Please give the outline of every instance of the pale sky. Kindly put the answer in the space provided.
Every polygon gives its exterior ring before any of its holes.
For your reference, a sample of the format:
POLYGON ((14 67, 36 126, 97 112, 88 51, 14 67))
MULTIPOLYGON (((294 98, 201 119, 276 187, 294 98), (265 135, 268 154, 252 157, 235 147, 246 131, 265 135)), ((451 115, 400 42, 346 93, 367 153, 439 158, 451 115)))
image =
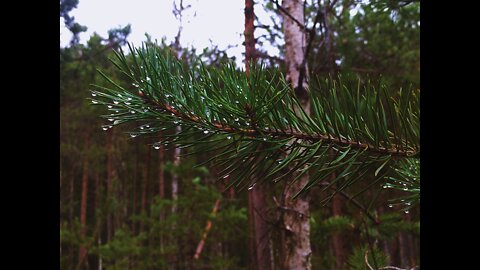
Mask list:
MULTIPOLYGON (((173 5, 173 0, 80 0, 77 8, 71 11, 70 15, 75 17, 75 21, 88 27, 87 32, 80 34, 80 42, 84 44, 95 31, 102 37, 108 37, 107 30, 131 24, 131 33, 127 40, 137 46, 146 40, 145 33, 151 35, 153 40, 158 39, 159 41, 165 36, 168 44, 173 41, 179 26, 179 22, 172 13, 173 5)), ((192 7, 183 13, 183 29, 181 37, 181 46, 186 47, 193 46, 200 50, 213 44, 218 45, 220 49, 224 49, 229 45, 239 45, 233 48, 227 51, 228 55, 237 57, 237 64, 241 65, 242 57, 241 53, 244 52, 244 46, 241 46, 244 38, 242 34, 244 30, 244 0, 184 0, 184 7, 191 3, 192 7)), ((72 34, 64 27, 63 18, 60 22, 60 34, 61 46, 68 44, 72 34)), ((266 23, 271 22, 258 3, 255 7, 255 12, 262 22, 266 23)), ((278 50, 271 48, 263 48, 268 50, 271 55, 278 55, 278 50)), ((262 29, 256 29, 255 35, 259 37, 262 29)))

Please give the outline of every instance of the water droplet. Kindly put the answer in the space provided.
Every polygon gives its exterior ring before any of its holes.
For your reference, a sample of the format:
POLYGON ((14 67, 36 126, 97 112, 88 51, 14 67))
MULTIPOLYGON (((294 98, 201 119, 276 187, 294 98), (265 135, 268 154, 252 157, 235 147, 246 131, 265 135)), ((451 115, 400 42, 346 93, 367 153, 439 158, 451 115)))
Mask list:
POLYGON ((130 133, 130 137, 134 138, 138 136, 138 134, 130 133))
POLYGON ((254 184, 249 187, 248 186, 248 190, 252 190, 256 184, 255 182, 254 184))
POLYGON ((237 118, 233 119, 237 122, 239 121, 239 118, 237 118))
POLYGON ((179 121, 175 121, 172 123, 177 124, 179 123, 179 121))
POLYGON ((99 102, 95 100, 92 100, 93 105, 94 104, 97 104, 99 102))
POLYGON ((129 100, 129 101, 133 99, 129 97, 126 99, 129 100))
POLYGON ((128 102, 123 102, 127 105, 130 105, 132 103, 128 102))
POLYGON ((117 94, 118 97, 122 97, 122 95, 121 94, 117 94))
POLYGON ((239 101, 235 101, 236 104, 239 104, 239 101))
POLYGON ((225 137, 229 140, 233 137, 230 136, 225 137))
POLYGON ((106 106, 109 108, 110 108, 114 107, 111 105, 106 106))
POLYGON ((94 96, 98 96, 94 93, 91 93, 91 96, 96 97, 94 96))
POLYGON ((201 100, 204 101, 206 99, 202 96, 201 95, 201 100))
POLYGON ((263 141, 267 141, 267 138, 263 138, 263 141))
POLYGON ((223 107, 223 105, 221 104, 217 105, 220 107, 223 107))
POLYGON ((132 110, 133 111, 129 111, 133 114, 137 113, 136 112, 132 110))
POLYGON ((408 191, 408 188, 405 188, 402 190, 407 191, 408 191))
POLYGON ((391 204, 389 204, 388 207, 391 208, 394 206, 391 204))
POLYGON ((405 213, 408 214, 409 212, 409 210, 405 210, 405 213))
POLYGON ((114 104, 119 104, 119 102, 117 101, 113 101, 114 104))
POLYGON ((145 128, 142 126, 140 126, 140 129, 143 130, 145 128))
POLYGON ((166 94, 166 95, 164 96, 168 98, 172 96, 168 94, 166 94))
POLYGON ((228 174, 223 177, 225 179, 229 177, 229 174, 228 174))
POLYGON ((147 128, 151 127, 147 124, 147 125, 144 126, 147 128))
POLYGON ((103 130, 106 131, 108 130, 108 127, 102 127, 103 130))
POLYGON ((406 205, 410 206, 411 204, 411 202, 407 202, 406 205))
POLYGON ((161 144, 160 142, 159 142, 157 142, 153 144, 154 149, 158 150, 159 148, 160 150, 161 144))
POLYGON ((112 118, 110 118, 107 120, 113 122, 115 120, 112 118))
POLYGON ((202 132, 205 134, 208 134, 209 132, 210 131, 206 130, 202 132))

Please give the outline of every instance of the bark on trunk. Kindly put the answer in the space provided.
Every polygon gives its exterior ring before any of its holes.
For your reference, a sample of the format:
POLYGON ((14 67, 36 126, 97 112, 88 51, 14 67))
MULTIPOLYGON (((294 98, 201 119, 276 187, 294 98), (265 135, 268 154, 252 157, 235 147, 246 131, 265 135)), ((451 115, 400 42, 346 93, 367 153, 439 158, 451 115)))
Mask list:
MULTIPOLYGON (((110 129, 106 132, 108 132, 107 137, 107 147, 106 145, 107 151, 107 201, 111 200, 110 199, 113 194, 112 189, 112 183, 114 175, 113 166, 113 147, 114 129, 110 129)), ((113 233, 113 229, 112 218, 111 213, 107 213, 107 242, 111 240, 113 233)))
POLYGON ((254 221, 255 230, 255 244, 257 265, 259 270, 266 270, 271 269, 271 264, 270 237, 268 225, 266 221, 266 213, 267 209, 266 200, 266 188, 264 184, 260 184, 255 186, 249 191, 252 195, 251 196, 252 201, 253 213, 252 217, 254 221))
MULTIPOLYGON (((146 160, 144 165, 143 174, 142 194, 141 197, 141 213, 145 213, 146 215, 147 205, 147 196, 149 181, 149 169, 151 152, 149 148, 147 150, 148 152, 146 156, 146 160)), ((141 220, 140 225, 139 231, 141 234, 144 230, 144 222, 142 221, 141 220)))
MULTIPOLYGON (((270 239, 268 229, 268 225, 265 219, 266 202, 265 198, 266 192, 264 185, 258 185, 249 191, 248 201, 249 199, 249 229, 250 233, 249 242, 249 246, 251 250, 250 256, 252 269, 267 270, 271 269, 271 264, 272 262, 270 248, 270 239)), ((254 0, 245 0, 245 7, 244 11, 245 17, 245 29, 244 33, 245 39, 245 66, 246 76, 248 77, 250 73, 250 64, 254 63, 255 57, 254 18, 255 20, 254 9, 254 0)))
MULTIPOLYGON (((345 259, 346 259, 344 251, 344 245, 343 236, 341 232, 335 232, 332 237, 332 239, 334 251, 336 263, 336 270, 342 270, 344 269, 345 259)), ((338 194, 337 194, 333 196, 332 207, 333 216, 341 216, 343 213, 342 209, 343 201, 342 197, 338 194)))
MULTIPOLYGON (((84 239, 86 232, 86 222, 87 206, 88 184, 89 165, 88 160, 88 150, 90 146, 90 138, 88 134, 85 137, 85 151, 83 163, 82 184, 81 207, 80 212, 81 234, 81 238, 84 239)), ((79 255, 79 267, 85 259, 87 252, 86 248, 84 246, 80 246, 79 255)))
MULTIPOLYGON (((285 250, 284 262, 283 264, 285 268, 290 270, 301 269, 311 269, 310 225, 309 220, 310 214, 308 197, 300 197, 292 201, 292 197, 309 182, 309 178, 308 174, 304 174, 300 179, 286 186, 284 194, 285 208, 285 212, 283 213, 285 250)), ((287 67, 287 80, 291 82, 296 94, 299 99, 304 110, 309 114, 310 108, 310 103, 308 99, 306 79, 299 83, 300 71, 305 55, 306 39, 304 33, 298 24, 288 16, 283 15, 283 22, 285 41, 285 60, 287 67)), ((304 25, 304 13, 303 2, 298 0, 284 0, 281 5, 287 12, 301 24, 304 25)), ((308 73, 305 66, 304 78, 306 78, 308 73)))

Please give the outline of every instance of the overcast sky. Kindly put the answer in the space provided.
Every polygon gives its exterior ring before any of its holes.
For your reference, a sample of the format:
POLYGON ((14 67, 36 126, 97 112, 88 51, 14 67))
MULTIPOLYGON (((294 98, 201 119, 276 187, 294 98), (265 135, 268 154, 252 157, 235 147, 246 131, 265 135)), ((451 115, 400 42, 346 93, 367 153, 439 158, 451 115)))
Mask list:
MULTIPOLYGON (((80 35, 80 43, 85 43, 94 32, 103 37, 108 37, 107 30, 121 26, 125 26, 130 23, 132 30, 127 40, 137 46, 146 40, 145 33, 151 35, 153 40, 166 37, 168 43, 173 40, 178 30, 179 22, 172 13, 173 5, 173 0, 79 0, 78 7, 69 14, 75 17, 75 21, 88 27, 87 32, 80 35)), ((183 15, 183 30, 181 36, 181 46, 186 47, 194 46, 199 49, 210 47, 211 43, 218 45, 220 49, 224 49, 229 45, 240 45, 228 50, 229 56, 235 56, 241 64, 242 54, 244 48, 241 44, 243 40, 244 20, 244 0, 184 0, 184 5, 192 4, 191 8, 185 11, 183 15)), ((60 32, 61 46, 68 44, 72 34, 64 27, 63 18, 60 22, 60 32)), ((268 22, 262 8, 255 8, 256 15, 263 21, 268 22)), ((265 48, 273 55, 278 54, 277 50, 265 48)))

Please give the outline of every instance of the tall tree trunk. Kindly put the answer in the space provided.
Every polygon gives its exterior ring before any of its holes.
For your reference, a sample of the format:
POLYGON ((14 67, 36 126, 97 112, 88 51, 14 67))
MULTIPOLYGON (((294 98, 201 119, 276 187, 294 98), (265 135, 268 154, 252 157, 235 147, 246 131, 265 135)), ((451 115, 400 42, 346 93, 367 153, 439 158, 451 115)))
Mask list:
MULTIPOLYGON (((296 181, 287 185, 284 193, 285 209, 289 209, 283 213, 285 250, 284 265, 285 269, 293 270, 298 269, 311 269, 310 222, 309 224, 310 213, 308 196, 300 197, 292 201, 292 197, 309 182, 309 175, 306 173, 296 181)), ((293 20, 288 16, 283 16, 283 22, 285 41, 285 60, 287 67, 287 78, 292 84, 304 110, 309 114, 310 108, 310 103, 308 99, 307 88, 304 78, 306 78, 308 73, 305 66, 302 74, 300 73, 300 69, 304 60, 305 55, 306 39, 301 27, 293 20), (298 81, 301 76, 303 76, 301 82, 298 81)), ((301 24, 304 25, 304 11, 303 2, 298 0, 284 0, 281 5, 287 12, 301 24)), ((296 173, 292 176, 295 177, 296 173)))
POLYGON ((401 268, 407 268, 409 264, 409 254, 407 237, 405 232, 400 232, 398 237, 399 241, 400 261, 401 268))
MULTIPOLYGON (((149 172, 151 153, 150 148, 147 149, 148 152, 146 156, 146 158, 143 170, 143 182, 142 186, 141 203, 141 212, 142 214, 146 214, 147 206, 147 196, 149 180, 149 172)), ((144 230, 144 223, 142 220, 140 223, 139 233, 142 233, 144 230)))
MULTIPOLYGON (((345 253, 344 250, 344 245, 343 236, 341 232, 335 232, 332 237, 332 239, 334 251, 336 263, 336 270, 343 270, 346 259, 345 253)), ((337 194, 333 196, 332 204, 332 208, 333 216, 341 216, 343 213, 342 209, 343 201, 342 197, 338 194, 337 194)))
MULTIPOLYGON (((412 232, 406 232, 407 244, 409 252, 409 268, 412 268, 416 266, 416 246, 415 246, 413 237, 412 232)), ((412 220, 411 215, 410 213, 407 213, 405 217, 405 219, 409 222, 413 221, 412 220)))
MULTIPOLYGON (((159 194, 160 198, 163 199, 165 198, 165 184, 164 173, 165 153, 164 148, 162 144, 160 144, 158 150, 158 159, 159 165, 158 174, 159 194)), ((160 137, 162 136, 160 132, 160 137)))
MULTIPOLYGON (((86 233, 86 224, 87 204, 88 186, 89 168, 88 155, 88 151, 90 147, 90 138, 89 134, 86 134, 85 139, 85 145, 83 163, 82 183, 81 204, 80 214, 81 234, 81 239, 84 240, 86 233)), ((86 248, 80 245, 78 266, 77 267, 81 265, 85 259, 87 252, 86 248)))
MULTIPOLYGON (((114 129, 109 129, 107 132, 107 146, 106 144, 107 152, 107 202, 111 202, 111 196, 113 196, 112 187, 112 183, 114 175, 113 164, 113 145, 114 133, 114 129)), ((112 215, 108 210, 107 212, 107 242, 111 240, 113 232, 112 215)))
MULTIPOLYGON (((159 166, 158 173, 159 195, 160 199, 165 199, 165 180, 164 173, 165 155, 164 148, 162 144, 160 144, 158 149, 157 150, 159 151, 158 156, 158 160, 159 166)), ((164 242, 163 235, 160 234, 159 239, 160 249, 160 253, 163 254, 164 252, 164 242)), ((163 209, 161 209, 159 215, 160 222, 163 222, 165 218, 165 213, 163 209)), ((159 137, 161 137, 161 133, 160 132, 159 137)))
MULTIPOLYGON (((271 269, 270 237, 269 236, 268 225, 265 219, 266 205, 265 195, 266 191, 264 185, 257 185, 252 189, 250 190, 248 196, 249 204, 249 230, 250 234, 249 241, 249 246, 251 250, 251 269, 267 270, 271 269), (255 258, 252 257, 255 253, 255 258)), ((255 61, 255 49, 254 26, 254 21, 255 17, 254 12, 254 4, 253 0, 245 0, 245 7, 244 11, 245 17, 245 29, 244 33, 245 39, 245 64, 246 76, 248 77, 250 73, 250 64, 255 61)))
MULTIPOLYGON (((181 148, 177 147, 174 149, 173 156, 173 166, 176 171, 176 172, 172 174, 171 183, 171 198, 172 200, 171 215, 176 215, 177 211, 177 205, 179 185, 178 167, 180 166, 180 160, 181 148)), ((173 254, 172 262, 173 261, 175 262, 172 264, 170 269, 174 269, 178 267, 179 264, 178 259, 178 254, 173 254)), ((172 223, 171 229, 174 233, 177 227, 176 224, 175 220, 173 223, 172 221, 172 223)), ((181 131, 181 127, 177 125, 175 133, 180 133, 181 131)), ((172 239, 171 241, 176 241, 176 239, 172 239)))

